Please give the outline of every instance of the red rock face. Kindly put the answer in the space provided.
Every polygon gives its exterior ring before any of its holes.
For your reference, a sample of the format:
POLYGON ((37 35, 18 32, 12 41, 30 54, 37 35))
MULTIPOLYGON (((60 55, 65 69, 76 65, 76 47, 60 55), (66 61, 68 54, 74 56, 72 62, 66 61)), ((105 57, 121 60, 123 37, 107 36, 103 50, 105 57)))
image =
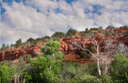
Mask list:
MULTIPOLYGON (((67 37, 63 39, 59 39, 59 41, 61 45, 60 49, 58 50, 60 51, 62 50, 67 55, 73 52, 76 54, 81 54, 79 53, 83 50, 81 49, 74 49, 74 48, 78 47, 70 43, 75 41, 78 42, 82 42, 85 46, 85 48, 89 49, 92 45, 93 47, 94 42, 92 38, 88 39, 88 37, 83 37, 79 36, 84 32, 80 32, 79 34, 78 32, 76 37, 67 37)), ((0 61, 7 60, 13 60, 18 59, 21 55, 23 58, 26 54, 30 54, 33 56, 31 57, 36 57, 40 54, 42 54, 41 51, 41 47, 47 43, 45 42, 41 42, 37 44, 39 45, 37 46, 31 46, 29 49, 26 45, 24 48, 24 50, 21 50, 19 47, 16 51, 14 50, 5 50, 5 52, 1 53, 0 54, 0 61), (37 51, 36 53, 34 52, 37 51)), ((95 38, 98 44, 102 42, 104 40, 113 39, 117 39, 118 42, 113 42, 116 43, 123 42, 127 47, 128 45, 128 37, 112 36, 107 37, 104 35, 105 31, 109 31, 113 32, 118 31, 118 34, 119 32, 122 36, 123 34, 127 29, 128 31, 128 28, 124 28, 120 29, 115 29, 109 30, 111 29, 103 30, 98 30, 100 31, 96 30, 90 32, 93 33, 95 32, 100 35, 95 36, 95 38)), ((107 51, 105 49, 101 49, 101 52, 107 51)), ((104 45, 105 44, 100 44, 100 47, 103 47, 104 45)), ((83 47, 82 43, 81 46, 83 47)))

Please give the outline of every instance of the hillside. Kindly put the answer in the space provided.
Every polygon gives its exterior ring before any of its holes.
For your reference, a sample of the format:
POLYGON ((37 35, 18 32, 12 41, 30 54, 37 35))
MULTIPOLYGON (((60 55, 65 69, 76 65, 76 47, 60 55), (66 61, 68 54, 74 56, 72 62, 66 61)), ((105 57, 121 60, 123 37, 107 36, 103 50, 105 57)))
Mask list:
MULTIPOLYGON (((21 55, 23 58, 26 54, 30 54, 33 57, 37 57, 39 55, 44 54, 41 51, 41 47, 47 43, 48 41, 53 40, 57 40, 55 39, 59 40, 60 44, 61 44, 61 48, 59 50, 63 52, 65 55, 65 59, 71 60, 75 60, 80 62, 78 63, 83 63, 88 62, 84 59, 80 58, 81 59, 76 59, 76 56, 80 56, 80 52, 83 50, 79 49, 75 49, 74 51, 75 46, 70 43, 69 41, 73 42, 75 41, 79 42, 83 42, 88 49, 92 47, 90 46, 93 46, 91 42, 94 42, 92 38, 88 38, 90 37, 85 35, 86 36, 81 35, 86 31, 81 31, 83 32, 78 32, 74 35, 70 37, 71 36, 67 37, 60 38, 58 37, 53 37, 50 38, 46 36, 45 37, 46 40, 47 38, 47 42, 45 39, 45 43, 43 40, 41 42, 41 38, 36 38, 39 40, 36 44, 28 42, 27 42, 23 44, 22 44, 16 48, 12 47, 10 47, 6 49, 1 52, 0 53, 0 61, 9 60, 13 60, 18 59, 21 55), (72 55, 73 54, 75 55, 72 55)), ((127 47, 128 45, 127 40, 128 42, 128 37, 124 37, 124 31, 125 33, 128 29, 128 27, 124 27, 122 28, 113 29, 97 30, 90 30, 90 34, 94 33, 95 35, 96 40, 98 44, 102 42, 104 40, 112 39, 116 39, 118 41, 116 44, 120 43, 119 42, 123 42, 127 47), (111 34, 107 35, 107 33, 108 32, 111 34)), ((103 51, 104 53, 104 49, 103 48, 100 52, 102 54, 103 51)), ((102 47, 105 45, 100 45, 100 47, 102 47)), ((72 29, 68 30, 71 31, 71 30, 72 29)), ((55 34, 52 35, 55 36, 55 34)), ((63 32, 62 34, 64 34, 63 32)))

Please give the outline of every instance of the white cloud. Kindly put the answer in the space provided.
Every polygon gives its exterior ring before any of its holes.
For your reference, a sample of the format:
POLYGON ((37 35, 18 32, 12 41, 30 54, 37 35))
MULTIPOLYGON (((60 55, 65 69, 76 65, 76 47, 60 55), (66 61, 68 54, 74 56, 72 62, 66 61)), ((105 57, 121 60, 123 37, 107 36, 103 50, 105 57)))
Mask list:
POLYGON ((29 5, 25 5, 21 2, 19 3, 13 2, 12 6, 5 3, 2 4, 6 11, 4 14, 4 21, 2 21, 2 32, 1 39, 3 39, 2 42, 6 42, 10 41, 14 42, 20 38, 22 38, 24 42, 25 40, 31 37, 35 38, 40 37, 47 35, 51 36, 51 35, 55 32, 50 30, 52 29, 58 31, 66 32, 68 29, 67 30, 68 25, 79 31, 84 30, 86 29, 84 28, 89 28, 102 26, 104 28, 111 24, 117 27, 128 24, 128 4, 127 6, 128 1, 123 1, 103 0, 81 0, 75 1, 70 4, 66 3, 66 1, 62 0, 60 0, 58 3, 57 0, 49 1, 51 0, 28 0, 25 2, 29 5), (98 13, 92 13, 93 9, 92 5, 99 5, 104 7, 100 9, 98 9, 101 14, 101 15, 96 14, 98 13), (89 9, 91 11, 86 14, 83 12, 85 12, 85 8, 89 9), (56 13, 57 7, 61 11, 60 13, 56 13), (37 7, 41 12, 37 12, 37 8, 36 10, 37 7), (127 12, 125 12, 121 10, 125 10, 127 12), (98 25, 94 25, 95 22, 98 25), (49 9, 49 13, 48 11, 49 9))

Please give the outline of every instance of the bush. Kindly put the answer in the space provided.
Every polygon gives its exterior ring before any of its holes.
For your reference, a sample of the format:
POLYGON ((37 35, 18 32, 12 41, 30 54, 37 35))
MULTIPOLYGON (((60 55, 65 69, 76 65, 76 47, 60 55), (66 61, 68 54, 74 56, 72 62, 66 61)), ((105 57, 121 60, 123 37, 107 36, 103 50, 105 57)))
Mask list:
POLYGON ((97 29, 99 30, 103 30, 103 28, 101 26, 97 29))
POLYGON ((28 63, 29 63, 31 58, 32 58, 30 54, 26 54, 28 55, 24 56, 23 60, 27 62, 28 63))
POLYGON ((26 66, 26 64, 22 57, 22 55, 19 59, 17 66, 16 65, 17 72, 21 73, 26 66))
POLYGON ((128 35, 128 30, 124 32, 124 37, 127 37, 128 35))
POLYGON ((128 71, 127 73, 128 69, 128 60, 123 54, 119 55, 118 52, 115 56, 114 61, 111 62, 111 68, 110 75, 113 81, 117 83, 128 83, 128 71))
POLYGON ((50 37, 55 37, 64 38, 66 34, 62 32, 56 32, 50 37))
POLYGON ((89 50, 93 53, 97 52, 96 51, 96 50, 93 45, 89 50))
POLYGON ((113 36, 117 36, 118 35, 118 31, 112 33, 113 36))
POLYGON ((98 28, 92 28, 89 30, 98 30, 98 28))
POLYGON ((82 58, 84 58, 87 54, 87 52, 83 51, 81 51, 80 56, 82 58))
POLYGON ((110 32, 106 31, 105 30, 105 34, 107 37, 110 36, 110 32))
POLYGON ((110 25, 107 25, 109 26, 105 29, 114 29, 116 28, 110 25))
POLYGON ((97 33, 95 32, 92 34, 97 35, 97 33))
POLYGON ((105 74, 104 73, 101 77, 102 83, 112 83, 112 81, 109 77, 109 75, 105 74))
POLYGON ((62 67, 61 72, 61 74, 65 80, 66 78, 69 79, 70 79, 74 77, 76 73, 76 70, 74 66, 70 63, 65 63, 64 67, 62 67))
POLYGON ((82 79, 82 82, 80 83, 101 83, 101 80, 96 77, 97 76, 88 75, 84 75, 82 79))
POLYGON ((77 31, 70 28, 66 34, 67 37, 75 36, 77 32, 77 31))

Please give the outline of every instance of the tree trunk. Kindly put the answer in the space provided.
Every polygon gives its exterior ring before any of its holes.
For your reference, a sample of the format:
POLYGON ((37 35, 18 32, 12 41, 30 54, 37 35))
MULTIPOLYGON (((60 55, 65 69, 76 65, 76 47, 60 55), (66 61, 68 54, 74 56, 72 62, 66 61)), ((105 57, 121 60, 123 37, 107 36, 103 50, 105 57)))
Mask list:
POLYGON ((105 64, 104 75, 106 72, 108 67, 107 63, 108 65, 108 59, 107 59, 105 64))
POLYGON ((23 83, 25 83, 25 79, 23 79, 23 83))
POLYGON ((97 67, 99 78, 101 76, 101 72, 99 64, 99 59, 97 57, 97 67))
POLYGON ((19 83, 19 74, 17 77, 17 83, 19 83))
POLYGON ((14 83, 18 82, 16 81, 17 75, 14 75, 14 83))

